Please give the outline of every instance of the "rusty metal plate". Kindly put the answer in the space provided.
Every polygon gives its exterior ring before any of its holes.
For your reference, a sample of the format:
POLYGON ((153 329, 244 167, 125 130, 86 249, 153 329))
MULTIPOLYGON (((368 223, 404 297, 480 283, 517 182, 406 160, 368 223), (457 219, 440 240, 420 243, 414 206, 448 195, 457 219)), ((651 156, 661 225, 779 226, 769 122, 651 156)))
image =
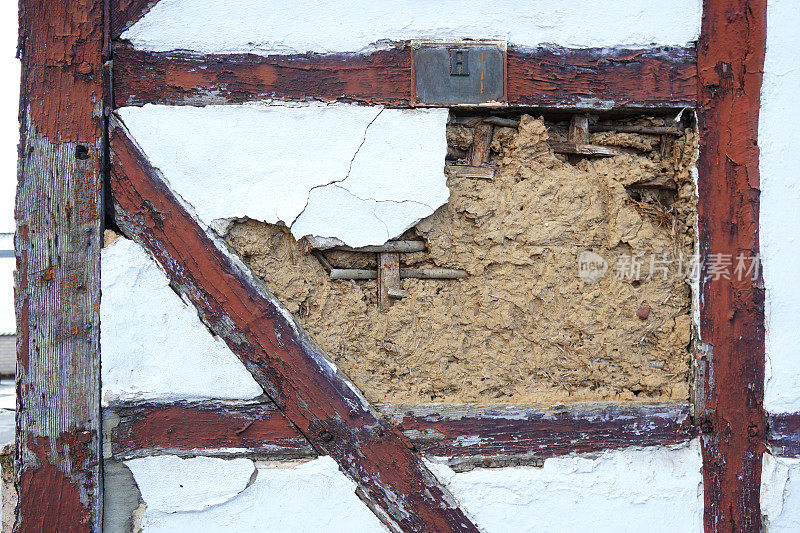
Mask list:
POLYGON ((413 55, 414 105, 434 105, 438 106, 491 104, 504 105, 506 101, 506 43, 467 41, 463 42, 412 42, 413 55))

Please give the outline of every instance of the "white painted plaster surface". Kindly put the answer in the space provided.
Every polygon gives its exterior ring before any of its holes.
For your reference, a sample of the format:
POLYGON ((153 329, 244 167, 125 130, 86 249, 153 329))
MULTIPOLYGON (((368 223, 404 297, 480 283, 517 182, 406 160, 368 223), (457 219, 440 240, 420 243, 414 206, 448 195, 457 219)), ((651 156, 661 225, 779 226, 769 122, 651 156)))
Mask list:
POLYGON ((182 460, 174 457, 167 461, 134 467, 131 461, 125 462, 131 469, 147 506, 143 523, 143 532, 196 533, 262 532, 279 533, 318 532, 333 533, 377 533, 387 531, 373 514, 354 493, 355 485, 340 472, 335 462, 327 456, 306 462, 287 462, 258 465, 257 476, 251 486, 244 487, 254 467, 254 462, 242 459, 248 466, 228 465, 231 461, 216 459, 203 465, 195 464, 196 459, 182 460), (205 483, 218 485, 214 497, 225 500, 217 505, 207 505, 198 510, 198 503, 211 501, 205 483))
POLYGON ((545 43, 574 47, 599 47, 621 45, 683 45, 696 39, 700 31, 701 0, 665 0, 661 1, 617 0, 611 2, 599 0, 495 0, 491 2, 467 0, 377 2, 370 0, 343 0, 323 2, 300 0, 289 2, 254 0, 228 0, 223 8, 205 0, 161 0, 145 17, 123 34, 122 38, 131 40, 136 47, 160 51, 180 49, 202 52, 270 54, 316 52, 359 52, 387 40, 480 38, 503 39, 516 46, 534 46, 545 43))
POLYGON ((167 277, 141 247, 132 241, 120 238, 102 251, 102 271, 101 328, 103 401, 158 399, 164 400, 185 399, 250 399, 263 393, 250 374, 222 340, 213 336, 201 322, 194 307, 186 304, 169 287, 167 277))
POLYGON ((800 144, 800 132, 795 126, 800 120, 800 107, 797 101, 797 93, 800 88, 800 64, 797 59, 797 51, 800 47, 800 11, 795 0, 770 0, 767 6, 767 49, 764 73, 759 129, 761 201, 760 214, 760 242, 766 291, 767 333, 766 339, 767 377, 764 407, 772 413, 800 411, 800 355, 798 329, 800 322, 800 240, 798 236, 800 225, 800 159, 797 148, 800 144))
POLYGON ((702 531, 703 500, 700 446, 696 440, 682 447, 655 447, 604 452, 599 457, 577 456, 547 459, 542 468, 528 467, 479 469, 455 474, 447 465, 428 463, 439 479, 446 483, 463 508, 487 533, 560 532, 616 533, 623 532, 673 533, 702 531))
POLYGON ((800 459, 794 458, 776 457, 765 452, 763 459, 761 486, 761 507, 765 520, 767 533, 795 533, 800 531, 800 459))
POLYGON ((246 488, 255 471, 254 462, 248 459, 237 459, 225 460, 216 458, 202 457, 183 459, 176 456, 155 456, 127 461, 126 464, 133 474, 149 513, 167 513, 193 511, 200 511, 213 506, 222 504, 234 498, 246 488))
POLYGON ((446 202, 450 198, 443 169, 446 151, 445 127, 448 115, 447 109, 399 110, 373 106, 275 103, 239 106, 152 106, 120 109, 121 117, 154 166, 161 170, 176 193, 194 208, 201 222, 210 227, 215 220, 247 217, 271 223, 283 222, 298 239, 306 235, 335 238, 351 246, 378 244, 395 237, 446 202))

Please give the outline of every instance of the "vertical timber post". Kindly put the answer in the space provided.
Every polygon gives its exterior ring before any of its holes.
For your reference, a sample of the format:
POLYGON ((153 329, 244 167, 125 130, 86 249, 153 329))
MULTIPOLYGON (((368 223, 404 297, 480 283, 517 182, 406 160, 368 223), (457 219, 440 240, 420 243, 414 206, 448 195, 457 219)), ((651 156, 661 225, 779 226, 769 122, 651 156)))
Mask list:
POLYGON ((17 317, 17 455, 15 484, 19 494, 14 531, 99 531, 101 526, 102 479, 101 474, 99 305, 100 301, 100 254, 103 214, 103 177, 105 161, 103 67, 105 6, 103 0, 20 0, 19 56, 23 64, 20 109, 21 134, 16 205, 16 255, 15 302, 17 317))
POLYGON ((759 497, 762 455, 766 446, 766 418, 763 408, 765 358, 764 287, 759 268, 755 275, 735 276, 732 265, 729 277, 712 272, 711 268, 715 263, 731 261, 735 265, 738 257, 757 258, 759 250, 759 151, 757 143, 761 85, 766 47, 766 0, 705 0, 698 51, 698 123, 700 130, 700 153, 698 161, 699 237, 702 264, 700 284, 700 337, 707 348, 701 364, 705 365, 705 405, 700 413, 705 501, 704 525, 707 532, 758 532, 762 529, 759 497))

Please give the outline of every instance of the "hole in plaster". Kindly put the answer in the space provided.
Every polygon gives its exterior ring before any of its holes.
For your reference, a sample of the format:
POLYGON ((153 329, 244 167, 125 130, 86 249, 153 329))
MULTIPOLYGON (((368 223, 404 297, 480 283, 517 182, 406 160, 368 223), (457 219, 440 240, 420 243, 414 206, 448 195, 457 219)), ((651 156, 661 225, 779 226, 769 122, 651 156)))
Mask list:
POLYGON ((250 220, 238 220, 227 230, 227 242, 301 322, 303 326, 374 403, 455 402, 531 402, 688 400, 689 394, 689 351, 692 322, 690 288, 681 269, 695 251, 696 200, 692 177, 697 141, 691 125, 673 122, 673 116, 589 116, 589 144, 579 149, 570 141, 570 114, 542 116, 506 110, 492 125, 484 156, 475 156, 479 128, 487 124, 487 115, 468 110, 451 115, 447 129, 449 202, 396 239, 424 243, 424 250, 400 254, 400 270, 458 269, 467 275, 459 279, 401 278, 402 293, 384 313, 379 310, 377 279, 330 279, 331 268, 378 272, 378 254, 325 249, 323 265, 306 239, 296 241, 286 228, 250 220), (636 314, 644 300, 651 306, 646 320, 636 314))

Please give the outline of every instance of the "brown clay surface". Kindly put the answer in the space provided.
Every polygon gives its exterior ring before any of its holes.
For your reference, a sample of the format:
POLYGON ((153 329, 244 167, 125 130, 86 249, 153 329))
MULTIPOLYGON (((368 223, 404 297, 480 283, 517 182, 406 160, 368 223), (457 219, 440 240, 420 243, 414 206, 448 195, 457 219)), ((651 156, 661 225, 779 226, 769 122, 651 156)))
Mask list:
MULTIPOLYGON (((524 115, 519 129, 495 128, 491 162, 500 170, 495 181, 449 177, 450 201, 406 235, 427 241, 428 252, 401 255, 402 266, 461 268, 470 274, 463 281, 402 280, 409 295, 384 313, 378 312, 376 282, 331 281, 315 258, 283 228, 248 220, 233 227, 227 237, 229 243, 299 319, 306 330, 366 394, 370 401, 390 403, 441 402, 559 402, 619 400, 687 400, 691 319, 690 289, 672 261, 666 281, 661 270, 648 280, 651 254, 690 257, 694 249, 695 199, 690 170, 695 158, 695 135, 689 131, 674 143, 670 154, 662 160, 657 136, 607 133, 592 134, 591 142, 630 148, 632 153, 608 159, 584 159, 574 166, 551 150, 547 139, 563 141, 565 130, 524 115), (597 282, 585 282, 578 276, 578 256, 590 250, 608 261, 608 272, 597 282), (635 184, 659 178, 675 180, 677 190, 654 193, 635 184), (639 275, 618 276, 625 266, 634 254, 642 261, 639 275), (651 310, 644 321, 636 313, 645 305, 651 310)), ((327 253, 333 265, 374 269, 374 255, 327 253)), ((461 127, 451 127, 448 137, 454 144, 467 143, 471 135, 461 127)))

